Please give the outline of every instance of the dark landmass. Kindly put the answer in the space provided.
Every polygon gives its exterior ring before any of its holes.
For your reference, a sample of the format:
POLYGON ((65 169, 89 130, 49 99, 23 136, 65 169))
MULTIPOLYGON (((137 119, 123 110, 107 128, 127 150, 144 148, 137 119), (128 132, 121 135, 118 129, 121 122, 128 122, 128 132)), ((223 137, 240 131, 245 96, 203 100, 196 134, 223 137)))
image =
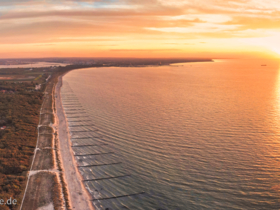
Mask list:
POLYGON ((11 65, 30 64, 38 62, 42 62, 61 63, 72 65, 100 65, 121 66, 133 66, 156 65, 167 65, 172 63, 191 62, 196 62, 213 61, 210 59, 188 58, 189 59, 181 58, 98 58, 94 57, 96 58, 41 58, 19 59, 0 59, 0 65, 11 65))
POLYGON ((134 59, 132 58, 128 59, 124 59, 108 58, 104 59, 100 58, 101 59, 96 59, 96 64, 103 64, 103 66, 111 66, 128 67, 155 66, 168 65, 174 63, 193 62, 210 62, 213 60, 209 59, 134 59))

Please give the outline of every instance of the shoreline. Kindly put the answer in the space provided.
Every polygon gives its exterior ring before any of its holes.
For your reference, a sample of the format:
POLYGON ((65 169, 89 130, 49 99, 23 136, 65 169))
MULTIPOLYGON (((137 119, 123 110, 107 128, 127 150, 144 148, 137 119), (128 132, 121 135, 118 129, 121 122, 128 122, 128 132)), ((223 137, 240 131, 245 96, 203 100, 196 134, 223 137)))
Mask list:
POLYGON ((56 107, 55 115, 57 126, 58 139, 58 143, 59 149, 58 148, 59 157, 62 167, 64 181, 66 182, 66 188, 70 205, 71 208, 76 209, 91 210, 95 210, 91 202, 90 203, 91 198, 89 193, 86 189, 82 181, 82 176, 78 170, 71 146, 69 129, 68 128, 68 124, 64 110, 62 106, 61 91, 60 91, 63 84, 62 82, 62 78, 66 73, 59 76, 55 88, 54 96, 55 98, 55 109, 56 107))

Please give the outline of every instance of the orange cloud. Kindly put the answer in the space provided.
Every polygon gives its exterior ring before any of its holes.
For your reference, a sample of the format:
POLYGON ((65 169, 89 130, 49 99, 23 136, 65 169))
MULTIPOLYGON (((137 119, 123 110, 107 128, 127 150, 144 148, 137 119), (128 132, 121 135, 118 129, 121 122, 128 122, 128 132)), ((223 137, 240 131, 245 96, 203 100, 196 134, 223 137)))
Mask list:
POLYGON ((109 1, 62 0, 58 1, 50 0, 26 1, 12 0, 8 1, 2 0, 0 4, 0 54, 5 57, 14 56, 18 57, 29 55, 45 56, 52 53, 58 56, 90 56, 94 55, 121 56, 142 56, 147 52, 152 52, 153 56, 206 56, 205 52, 209 53, 208 57, 226 54, 236 56, 238 52, 267 51, 280 49, 280 44, 276 43, 272 46, 271 42, 265 41, 260 46, 253 38, 272 37, 280 31, 280 4, 278 0, 271 0, 269 4, 263 0, 210 0, 206 2, 202 0, 193 1, 189 0, 129 0, 109 1), (175 48, 166 49, 166 44, 175 48))

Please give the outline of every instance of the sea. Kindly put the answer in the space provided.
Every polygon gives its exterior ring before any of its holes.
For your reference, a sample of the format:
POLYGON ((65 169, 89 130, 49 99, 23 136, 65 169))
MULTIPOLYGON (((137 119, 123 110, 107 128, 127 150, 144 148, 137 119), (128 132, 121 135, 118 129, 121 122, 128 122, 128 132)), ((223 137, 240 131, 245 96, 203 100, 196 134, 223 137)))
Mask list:
POLYGON ((211 210, 238 209, 280 209, 280 75, 279 60, 247 59, 230 59, 226 60, 214 60, 213 62, 181 63, 166 66, 89 68, 70 71, 63 78, 63 85, 61 91, 63 106, 67 117, 73 152, 85 186, 92 198, 92 202, 96 209, 109 210, 178 210, 207 209, 211 210))

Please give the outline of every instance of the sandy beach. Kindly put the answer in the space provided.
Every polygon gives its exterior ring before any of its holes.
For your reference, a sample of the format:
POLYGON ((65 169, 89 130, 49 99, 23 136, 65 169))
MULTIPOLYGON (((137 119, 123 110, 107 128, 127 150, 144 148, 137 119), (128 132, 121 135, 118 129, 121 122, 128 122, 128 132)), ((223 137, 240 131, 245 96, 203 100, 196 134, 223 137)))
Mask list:
POLYGON ((60 154, 62 165, 62 169, 64 173, 64 176, 67 186, 71 209, 82 210, 94 210, 94 209, 90 201, 91 197, 87 192, 82 182, 82 178, 77 168, 71 146, 70 138, 69 134, 67 121, 65 115, 62 105, 60 91, 62 84, 62 75, 58 79, 58 83, 56 84, 55 91, 56 119, 58 131, 59 147, 60 154))

